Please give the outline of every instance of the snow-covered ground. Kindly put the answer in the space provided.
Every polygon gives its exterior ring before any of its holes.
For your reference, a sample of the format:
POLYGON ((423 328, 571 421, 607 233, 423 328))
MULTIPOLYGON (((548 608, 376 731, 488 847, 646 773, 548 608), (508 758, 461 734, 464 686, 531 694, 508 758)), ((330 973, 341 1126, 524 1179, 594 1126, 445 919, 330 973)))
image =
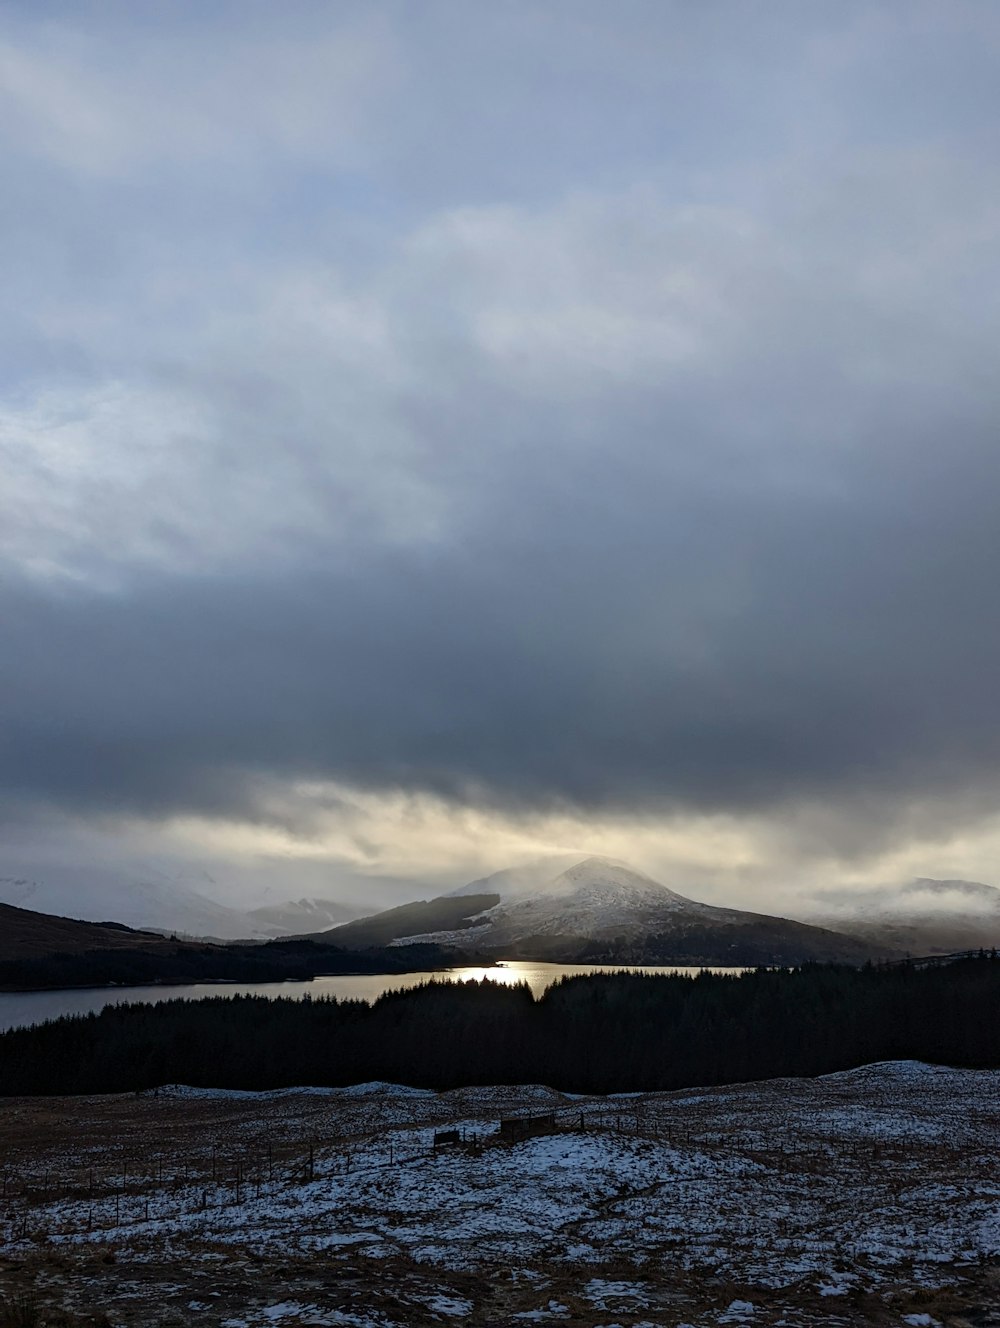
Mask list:
POLYGON ((784 1080, 716 1089, 605 1098, 570 1097, 539 1086, 472 1088, 441 1095, 383 1084, 254 1094, 171 1087, 140 1097, 0 1100, 0 1164, 2 1172, 0 1291, 32 1283, 41 1299, 76 1314, 103 1312, 114 1325, 400 1325, 432 1323, 660 1326, 735 1324, 990 1324, 1000 1297, 1000 1073, 949 1070, 903 1061, 812 1080, 784 1080), (497 1138, 500 1116, 554 1112, 556 1131, 510 1145, 497 1138), (458 1129, 460 1145, 434 1149, 434 1132, 458 1129))

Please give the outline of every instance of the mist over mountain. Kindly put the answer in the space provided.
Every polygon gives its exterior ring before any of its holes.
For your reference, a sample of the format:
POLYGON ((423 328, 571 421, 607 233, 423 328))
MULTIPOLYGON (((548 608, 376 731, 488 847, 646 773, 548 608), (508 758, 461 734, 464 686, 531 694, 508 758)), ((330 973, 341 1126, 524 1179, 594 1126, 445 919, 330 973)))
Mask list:
POLYGON ((245 909, 220 902, 209 894, 217 885, 207 871, 195 870, 177 873, 151 869, 146 876, 134 880, 110 878, 82 883, 76 875, 63 879, 35 879, 18 876, 0 877, 0 903, 44 913, 98 923, 108 921, 180 936, 229 940, 268 939, 329 927, 358 916, 360 907, 324 899, 301 899, 245 909))
MULTIPOLYGON (((215 897, 221 885, 202 867, 175 870, 150 864, 141 878, 0 876, 0 903, 97 923, 108 921, 185 937, 234 941, 330 934, 341 928, 337 943, 348 945, 416 942, 471 945, 537 957, 623 956, 693 952, 696 938, 703 954, 719 955, 745 944, 751 931, 785 953, 795 927, 807 927, 795 937, 794 953, 852 958, 860 954, 940 953, 1000 945, 1000 890, 982 882, 921 877, 896 886, 821 892, 795 909, 797 919, 703 903, 671 889, 620 860, 562 852, 483 875, 418 906, 407 902, 376 913, 365 908, 357 882, 343 886, 345 897, 280 898, 280 886, 267 887, 268 902, 242 907, 215 897), (462 912, 462 901, 489 898, 474 915, 462 912), (845 948, 845 937, 861 944, 845 948)), ((406 886, 394 881, 391 892, 398 896, 406 886)))
POLYGON ((503 901, 531 896, 553 881, 563 872, 579 862, 585 855, 578 853, 568 853, 540 858, 521 865, 502 869, 471 881, 451 892, 454 897, 482 894, 498 894, 503 901))
POLYGON ((358 916, 362 910, 359 906, 327 899, 303 898, 250 909, 247 914, 257 932, 269 931, 274 936, 297 933, 310 929, 319 930, 343 924, 358 916))
POLYGON ((324 934, 334 944, 403 946, 417 944, 460 946, 498 957, 569 961, 721 964, 797 963, 812 959, 858 962, 893 953, 892 948, 788 919, 709 905, 687 898, 621 861, 594 856, 553 859, 501 871, 469 883, 448 895, 383 912, 324 934))
POLYGON ((1000 947, 1000 889, 982 882, 959 879, 940 879, 920 877, 897 887, 888 886, 864 891, 828 892, 817 897, 809 920, 877 945, 883 945, 915 955, 1000 947))
POLYGON ((184 873, 179 875, 150 871, 148 875, 132 880, 111 879, 90 881, 83 885, 75 878, 65 881, 42 878, 0 877, 0 901, 39 912, 72 917, 95 922, 110 920, 132 927, 156 929, 193 935, 233 939, 253 936, 254 932, 250 918, 242 911, 218 902, 204 891, 212 889, 213 879, 204 872, 184 873))

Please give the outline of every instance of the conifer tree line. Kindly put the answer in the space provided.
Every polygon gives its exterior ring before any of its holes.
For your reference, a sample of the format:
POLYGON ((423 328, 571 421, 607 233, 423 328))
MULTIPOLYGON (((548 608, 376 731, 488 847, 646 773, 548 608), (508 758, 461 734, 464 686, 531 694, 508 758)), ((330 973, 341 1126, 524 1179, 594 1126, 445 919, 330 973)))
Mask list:
POLYGON ((526 985, 436 982, 384 995, 371 1005, 356 1000, 267 998, 254 996, 118 1006, 0 1035, 0 1092, 4 1094, 74 1094, 142 1090, 166 1083, 257 1090, 298 1085, 341 1086, 378 1079, 439 1090, 468 1085, 540 1082, 565 1091, 600 1093, 681 1088, 784 1076, 810 1076, 883 1060, 914 1059, 965 1067, 1000 1067, 1000 958, 980 956, 930 968, 807 965, 793 970, 758 970, 739 976, 704 973, 692 977, 619 973, 566 978, 536 1000, 526 985))
POLYGON ((404 973, 453 963, 453 953, 440 946, 418 944, 400 948, 343 949, 302 939, 277 940, 264 943, 216 943, 178 942, 174 939, 148 948, 93 950, 76 953, 56 953, 0 960, 0 991, 39 990, 114 984, 135 985, 156 982, 178 983, 223 980, 245 983, 311 979, 319 975, 404 973))

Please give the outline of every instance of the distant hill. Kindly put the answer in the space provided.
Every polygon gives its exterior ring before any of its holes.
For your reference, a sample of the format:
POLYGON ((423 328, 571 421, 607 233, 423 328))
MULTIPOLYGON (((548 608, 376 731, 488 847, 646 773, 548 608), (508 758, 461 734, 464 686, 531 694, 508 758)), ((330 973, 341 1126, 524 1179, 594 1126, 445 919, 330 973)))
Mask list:
POLYGON ((116 923, 95 923, 45 914, 0 903, 0 960, 35 958, 55 953, 74 954, 99 950, 169 949, 170 943, 157 934, 138 931, 116 923))
POLYGON ((71 914, 96 922, 109 917, 131 927, 190 937, 221 939, 246 939, 283 933, 281 928, 256 927, 249 914, 216 901, 203 891, 214 888, 212 878, 205 873, 175 872, 150 868, 146 875, 133 879, 92 879, 88 876, 48 879, 0 876, 0 902, 53 915, 71 914))
POLYGON ((240 940, 270 939, 329 928, 357 917, 360 909, 331 900, 311 898, 283 901, 247 910, 221 903, 211 895, 219 887, 210 874, 193 869, 175 870, 150 865, 144 875, 131 879, 92 879, 85 874, 64 879, 40 879, 16 876, 0 877, 0 902, 53 915, 71 914, 95 922, 111 917, 128 926, 191 939, 240 940))
POLYGON ((445 896, 377 914, 324 934, 336 944, 366 943, 399 946, 419 943, 469 948, 501 958, 573 961, 734 965, 795 964, 809 960, 860 963, 869 959, 895 956, 895 949, 827 929, 783 918, 708 905, 690 899, 616 860, 589 856, 564 867, 565 859, 493 874, 445 896))
POLYGON ((90 986, 227 981, 250 983, 308 979, 322 974, 401 973, 418 969, 436 969, 452 962, 452 955, 440 947, 415 945, 404 950, 363 947, 349 949, 305 939, 223 944, 177 940, 111 923, 95 923, 60 917, 0 904, 0 990, 27 990, 90 986))
POLYGON ((512 868, 506 868, 468 883, 451 892, 451 896, 458 897, 471 895, 496 894, 505 902, 531 897, 542 891, 562 873, 581 862, 581 855, 577 853, 547 856, 512 868))
POLYGON ((300 934, 311 930, 318 931, 344 924, 356 918, 359 912, 358 908, 335 901, 315 898, 304 898, 297 900, 250 909, 247 915, 255 931, 247 934, 260 934, 265 930, 269 935, 300 934))
POLYGON ((827 907, 818 911, 812 920, 874 945, 890 947, 902 952, 917 955, 1000 948, 1000 889, 981 882, 958 879, 918 878, 898 887, 885 887, 839 897, 835 908, 827 907))
POLYGON ((454 895, 444 896, 428 901, 422 900, 400 906, 309 936, 304 939, 355 949, 389 945, 401 939, 428 933, 446 933, 460 939, 474 926, 473 918, 501 902, 496 893, 458 897, 454 895))

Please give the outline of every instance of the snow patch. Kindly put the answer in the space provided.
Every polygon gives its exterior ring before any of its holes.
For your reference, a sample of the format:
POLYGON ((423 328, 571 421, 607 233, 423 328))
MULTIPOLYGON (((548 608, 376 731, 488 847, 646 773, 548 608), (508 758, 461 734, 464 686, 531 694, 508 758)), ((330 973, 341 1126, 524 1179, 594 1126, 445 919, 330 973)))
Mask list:
POLYGON ((751 1302, 737 1299, 732 1301, 725 1312, 718 1320, 719 1324, 743 1323, 752 1319, 756 1312, 754 1304, 751 1302))
POLYGON ((170 1084, 143 1091, 140 1095, 177 1099, 204 1100, 218 1099, 267 1101, 304 1096, 327 1097, 353 1097, 358 1098, 377 1097, 432 1098, 438 1096, 434 1091, 379 1081, 341 1087, 302 1086, 260 1091, 235 1089, 207 1088, 177 1084, 170 1084))

